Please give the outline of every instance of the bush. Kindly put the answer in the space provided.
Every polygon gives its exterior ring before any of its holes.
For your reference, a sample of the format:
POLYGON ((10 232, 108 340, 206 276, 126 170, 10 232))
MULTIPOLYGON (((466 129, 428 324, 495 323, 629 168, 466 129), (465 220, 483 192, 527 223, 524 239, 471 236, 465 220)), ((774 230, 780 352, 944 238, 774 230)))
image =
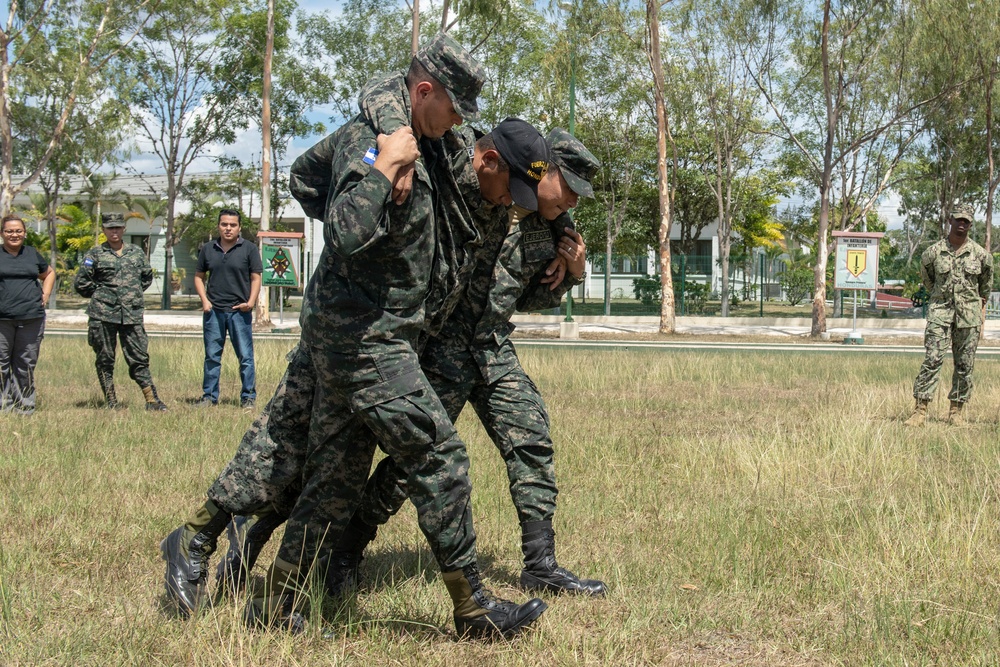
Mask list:
POLYGON ((661 283, 659 277, 642 277, 633 279, 633 287, 635 298, 644 305, 649 306, 660 303, 662 299, 661 283))
POLYGON ((795 306, 802 302, 811 295, 814 275, 812 269, 805 267, 800 268, 788 269, 779 275, 778 280, 783 290, 790 305, 795 306))
MULTIPOLYGON (((683 285, 683 296, 684 300, 683 307, 683 312, 691 314, 699 314, 704 313, 710 293, 710 289, 707 284, 685 281, 683 285)), ((675 300, 681 295, 675 289, 675 300)))

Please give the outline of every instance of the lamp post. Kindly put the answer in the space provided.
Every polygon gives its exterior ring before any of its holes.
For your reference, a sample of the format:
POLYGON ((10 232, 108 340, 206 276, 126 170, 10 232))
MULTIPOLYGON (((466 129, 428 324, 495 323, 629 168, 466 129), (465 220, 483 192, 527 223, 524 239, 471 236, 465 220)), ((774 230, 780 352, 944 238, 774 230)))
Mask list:
MULTIPOLYGON (((575 80, 576 58, 576 43, 575 20, 576 0, 568 6, 570 13, 570 23, 568 27, 571 31, 571 65, 569 91, 569 110, 568 129, 571 136, 575 136, 575 80)), ((573 322, 572 311, 573 306, 572 287, 567 292, 566 316, 564 322, 573 322)), ((567 213, 572 221, 572 210, 567 213)), ((563 8, 567 8, 566 3, 560 3, 563 8)))

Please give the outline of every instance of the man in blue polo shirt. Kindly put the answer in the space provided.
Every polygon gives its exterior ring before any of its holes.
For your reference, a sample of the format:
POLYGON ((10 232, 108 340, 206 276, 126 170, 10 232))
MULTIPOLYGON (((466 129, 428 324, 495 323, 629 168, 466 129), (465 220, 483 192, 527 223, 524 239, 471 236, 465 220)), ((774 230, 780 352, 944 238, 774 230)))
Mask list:
POLYGON ((240 364, 241 390, 241 407, 253 407, 256 397, 252 329, 252 313, 260 291, 263 268, 258 248, 241 237, 241 213, 235 210, 223 209, 219 212, 218 225, 219 237, 202 246, 198 258, 194 283, 202 302, 205 352, 202 406, 214 406, 218 402, 221 358, 228 332, 240 364))

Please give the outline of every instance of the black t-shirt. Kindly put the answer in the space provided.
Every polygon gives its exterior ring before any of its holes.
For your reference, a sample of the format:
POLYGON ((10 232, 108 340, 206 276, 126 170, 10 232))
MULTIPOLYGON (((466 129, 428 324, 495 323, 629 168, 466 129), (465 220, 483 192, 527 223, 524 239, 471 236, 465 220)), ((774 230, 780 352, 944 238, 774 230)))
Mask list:
POLYGON ((204 245, 200 250, 196 268, 196 272, 209 274, 206 288, 207 296, 214 308, 227 309, 250 300, 251 273, 262 274, 263 269, 258 247, 240 237, 228 252, 223 252, 219 238, 204 245))
POLYGON ((0 320, 30 319, 44 317, 45 313, 42 301, 42 290, 38 277, 50 267, 47 262, 34 247, 23 245, 17 255, 12 255, 0 245, 0 320))

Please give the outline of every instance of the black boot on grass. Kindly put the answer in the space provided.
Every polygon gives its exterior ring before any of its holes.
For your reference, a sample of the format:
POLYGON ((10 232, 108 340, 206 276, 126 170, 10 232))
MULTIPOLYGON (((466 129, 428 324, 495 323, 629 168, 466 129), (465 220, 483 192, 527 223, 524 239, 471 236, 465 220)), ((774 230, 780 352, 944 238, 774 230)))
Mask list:
POLYGON ((512 637, 531 625, 544 611, 547 607, 546 603, 536 597, 521 605, 496 597, 482 585, 477 566, 473 564, 460 570, 442 573, 443 578, 454 604, 454 619, 458 635, 463 638, 483 639, 512 637))
POLYGON ((606 587, 602 581, 590 579, 580 579, 573 573, 558 566, 555 556, 555 535, 550 521, 535 521, 522 523, 522 545, 525 567, 520 576, 520 586, 527 590, 560 593, 565 592, 600 597, 605 595, 606 587))

